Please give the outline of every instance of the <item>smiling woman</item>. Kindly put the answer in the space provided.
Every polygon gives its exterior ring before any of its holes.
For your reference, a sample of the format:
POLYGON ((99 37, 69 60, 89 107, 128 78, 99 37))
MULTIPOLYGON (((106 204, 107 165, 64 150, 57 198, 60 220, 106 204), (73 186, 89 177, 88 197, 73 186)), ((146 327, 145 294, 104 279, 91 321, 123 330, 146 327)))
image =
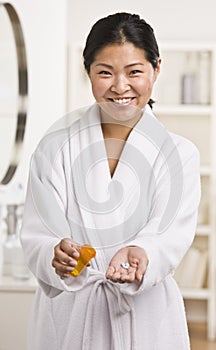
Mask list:
POLYGON ((29 350, 67 350, 71 348, 83 350, 141 350, 145 349, 166 350, 189 350, 190 346, 183 302, 179 289, 172 276, 174 271, 189 247, 194 237, 200 193, 199 156, 197 149, 191 142, 177 135, 169 133, 155 117, 151 109, 151 93, 160 69, 160 57, 153 29, 139 16, 126 13, 119 13, 100 19, 89 32, 84 51, 84 64, 92 85, 92 90, 96 103, 89 107, 74 112, 75 119, 68 128, 62 127, 49 133, 41 141, 32 158, 29 185, 25 208, 21 238, 29 266, 39 283, 35 301, 29 337, 29 350), (95 249, 96 255, 77 277, 72 277, 86 244, 95 249))

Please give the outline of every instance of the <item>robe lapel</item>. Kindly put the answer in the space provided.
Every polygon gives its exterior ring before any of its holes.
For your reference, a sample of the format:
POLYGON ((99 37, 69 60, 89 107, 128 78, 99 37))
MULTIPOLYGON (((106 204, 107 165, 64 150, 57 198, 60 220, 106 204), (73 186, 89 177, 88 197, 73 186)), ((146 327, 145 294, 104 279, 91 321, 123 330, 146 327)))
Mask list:
MULTIPOLYGON (((154 140, 157 136, 157 128, 161 129, 158 122, 153 123, 154 128, 151 131, 151 124, 153 117, 148 108, 144 113, 140 120, 130 134, 121 154, 119 161, 112 178, 110 174, 104 140, 100 120, 100 115, 99 106, 94 104, 80 120, 79 125, 79 135, 76 146, 79 150, 78 155, 75 160, 72 160, 72 172, 76 204, 79 208, 81 219, 81 230, 78 226, 77 231, 85 230, 85 243, 89 243, 98 248, 102 248, 109 247, 124 243, 134 237, 145 224, 149 216, 152 200, 156 186, 156 179, 155 169, 157 169, 157 162, 160 152, 160 148, 156 146, 154 140)), ((163 137, 159 142, 163 145, 163 137)))

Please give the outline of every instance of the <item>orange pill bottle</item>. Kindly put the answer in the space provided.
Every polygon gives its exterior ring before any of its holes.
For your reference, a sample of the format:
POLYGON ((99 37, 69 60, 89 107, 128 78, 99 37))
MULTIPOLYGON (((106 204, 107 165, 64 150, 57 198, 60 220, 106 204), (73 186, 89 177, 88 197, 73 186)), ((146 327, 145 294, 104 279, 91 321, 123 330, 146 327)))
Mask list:
POLYGON ((86 245, 81 246, 80 251, 79 250, 80 255, 78 259, 77 260, 77 264, 74 269, 70 274, 74 277, 77 277, 88 263, 96 254, 96 252, 94 248, 86 244, 86 245))

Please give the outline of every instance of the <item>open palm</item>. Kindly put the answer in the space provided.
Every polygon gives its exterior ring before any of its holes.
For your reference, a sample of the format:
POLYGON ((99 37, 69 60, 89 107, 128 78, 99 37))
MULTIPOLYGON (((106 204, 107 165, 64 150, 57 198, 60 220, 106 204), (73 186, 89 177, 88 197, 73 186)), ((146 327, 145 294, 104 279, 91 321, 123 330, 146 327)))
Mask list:
POLYGON ((148 259, 144 249, 140 247, 136 246, 128 246, 130 247, 125 247, 121 249, 115 254, 111 260, 108 268, 106 274, 106 278, 111 280, 115 282, 132 282, 136 280, 141 281, 146 270, 148 263, 148 259), (122 263, 129 263, 130 265, 128 269, 122 268, 122 263))

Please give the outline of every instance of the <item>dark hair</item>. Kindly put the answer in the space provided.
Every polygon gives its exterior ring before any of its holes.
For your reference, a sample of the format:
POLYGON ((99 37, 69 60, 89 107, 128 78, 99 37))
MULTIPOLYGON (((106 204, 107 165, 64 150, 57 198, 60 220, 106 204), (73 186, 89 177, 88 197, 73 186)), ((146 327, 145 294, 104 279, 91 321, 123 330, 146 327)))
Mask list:
MULTIPOLYGON (((154 69, 156 68, 159 56, 159 52, 157 42, 152 27, 143 19, 141 19, 139 15, 122 12, 110 15, 99 20, 94 24, 87 38, 85 47, 83 52, 84 66, 88 74, 90 71, 90 67, 94 60, 97 53, 106 46, 111 44, 129 42, 135 46, 144 50, 145 57, 152 65, 154 69)), ((152 107, 153 100, 151 100, 147 103, 152 107)))

